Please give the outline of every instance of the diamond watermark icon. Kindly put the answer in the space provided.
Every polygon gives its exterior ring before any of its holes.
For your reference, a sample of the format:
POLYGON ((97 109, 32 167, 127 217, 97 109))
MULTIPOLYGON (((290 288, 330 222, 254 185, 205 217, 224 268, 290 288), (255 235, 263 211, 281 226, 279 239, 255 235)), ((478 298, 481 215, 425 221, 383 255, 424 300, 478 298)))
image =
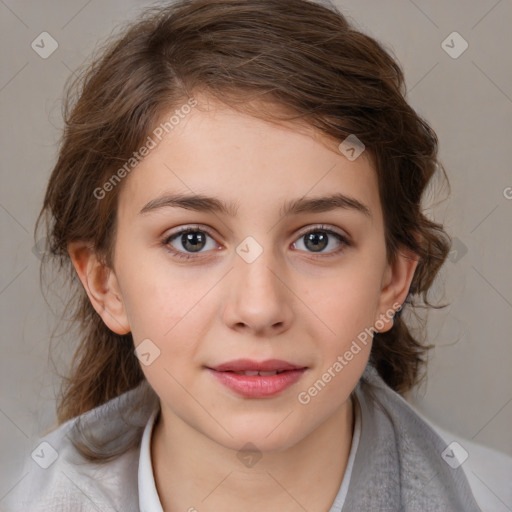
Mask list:
POLYGON ((446 463, 451 467, 455 469, 461 465, 465 462, 469 455, 467 451, 457 442, 453 441, 448 445, 442 453, 441 456, 446 463))
POLYGON ((350 161, 354 161, 362 154, 365 149, 364 143, 354 134, 351 134, 341 142, 338 147, 339 151, 350 161))
POLYGON ((467 246, 459 239, 456 236, 452 241, 449 254, 448 253, 448 258, 452 263, 456 263, 465 256, 468 251, 467 246))
POLYGON ((137 357, 143 365, 148 366, 152 364, 161 354, 160 350, 154 342, 148 338, 146 338, 136 347, 135 352, 137 357))
POLYGON ((47 32, 42 32, 32 41, 31 46, 32 48, 41 58, 46 59, 50 57, 55 51, 58 47, 58 42, 47 32))
POLYGON ((469 46, 468 42, 457 32, 455 31, 450 34, 447 37, 441 44, 441 46, 446 53, 453 59, 457 59, 466 51, 469 46))
POLYGON ((262 458, 262 454, 260 450, 252 443, 248 442, 242 448, 242 449, 237 452, 237 457, 246 467, 251 468, 262 458))
POLYGON ((56 461, 58 457, 58 453, 48 442, 44 441, 45 442, 41 442, 31 454, 31 458, 43 469, 46 469, 52 465, 56 461))
POLYGON ((238 255, 248 263, 252 263, 262 254, 263 250, 262 246, 251 236, 248 236, 237 246, 236 251, 238 255))

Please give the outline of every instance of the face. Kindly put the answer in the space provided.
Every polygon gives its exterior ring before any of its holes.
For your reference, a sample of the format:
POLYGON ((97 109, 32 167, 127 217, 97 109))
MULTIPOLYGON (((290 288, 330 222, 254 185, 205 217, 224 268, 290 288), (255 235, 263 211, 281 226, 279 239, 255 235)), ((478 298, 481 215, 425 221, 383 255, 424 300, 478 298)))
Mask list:
MULTIPOLYGON (((117 229, 111 286, 119 298, 119 308, 102 317, 114 331, 126 324, 142 354, 142 369, 161 401, 162 413, 224 446, 237 449, 250 441, 263 451, 280 450, 298 443, 344 408, 366 365, 371 347, 371 338, 360 336, 388 310, 405 299, 414 265, 391 267, 386 260, 384 228, 375 170, 365 152, 351 162, 333 144, 306 126, 273 124, 211 102, 191 111, 123 182, 118 204, 117 229), (262 369, 289 370, 278 375, 235 374, 231 371, 216 371, 222 364, 233 370, 252 369, 246 362, 235 368, 228 364, 241 358, 257 365, 268 360, 281 360, 262 369), (192 198, 185 201, 185 196, 203 196, 203 201, 192 198)), ((392 324, 386 321, 380 331, 388 330, 392 324)))

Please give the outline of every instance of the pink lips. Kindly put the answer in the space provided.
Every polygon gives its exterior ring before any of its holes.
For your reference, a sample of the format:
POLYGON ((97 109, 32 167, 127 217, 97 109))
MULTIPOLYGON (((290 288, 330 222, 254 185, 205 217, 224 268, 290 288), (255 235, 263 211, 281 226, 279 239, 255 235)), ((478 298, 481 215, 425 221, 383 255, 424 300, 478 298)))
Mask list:
POLYGON ((260 362, 244 359, 238 359, 208 369, 218 381, 233 391, 243 396, 250 398, 261 398, 273 396, 283 391, 299 380, 307 368, 295 365, 282 360, 273 359, 260 362))

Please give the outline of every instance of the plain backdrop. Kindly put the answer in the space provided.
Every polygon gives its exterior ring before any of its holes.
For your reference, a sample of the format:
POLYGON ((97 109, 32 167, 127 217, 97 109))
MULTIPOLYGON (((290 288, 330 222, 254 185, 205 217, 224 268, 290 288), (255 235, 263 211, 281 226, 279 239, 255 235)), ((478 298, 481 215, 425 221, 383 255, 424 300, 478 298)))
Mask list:
MULTIPOLYGON (((453 190, 448 200, 428 210, 434 219, 444 222, 449 233, 456 238, 451 253, 433 289, 436 298, 450 302, 450 307, 429 314, 428 341, 436 345, 430 356, 428 379, 410 398, 411 402, 435 423, 466 438, 512 455, 512 273, 511 269, 512 185, 512 64, 510 54, 512 47, 512 2, 508 0, 453 0, 446 2, 411 0, 346 0, 334 2, 360 29, 379 40, 402 64, 407 80, 409 103, 432 124, 440 139, 440 157, 446 168, 453 190)), ((133 19, 145 3, 132 0, 47 0, 40 2, 21 0, 0 0, 1 77, 0 82, 1 133, 1 184, 0 207, 1 245, 0 292, 1 335, 0 380, 0 499, 15 485, 24 461, 29 457, 38 437, 55 422, 55 392, 58 381, 48 357, 50 336, 56 317, 40 294, 38 253, 34 250, 33 229, 50 172, 56 160, 61 121, 61 101, 65 81, 98 44, 126 19, 133 19), (45 60, 30 45, 44 31, 58 43, 58 48, 45 60)), ((74 337, 70 335, 54 357, 65 362, 73 348, 74 337)))

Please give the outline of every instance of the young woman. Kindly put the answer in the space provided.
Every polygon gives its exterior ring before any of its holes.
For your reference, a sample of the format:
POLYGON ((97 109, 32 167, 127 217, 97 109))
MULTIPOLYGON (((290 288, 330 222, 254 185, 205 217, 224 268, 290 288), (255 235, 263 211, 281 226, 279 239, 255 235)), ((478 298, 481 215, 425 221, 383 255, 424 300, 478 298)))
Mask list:
POLYGON ((421 197, 434 174, 445 172, 437 159, 437 136, 404 100, 404 78, 400 66, 376 41, 353 28, 336 9, 303 0, 192 0, 173 3, 150 11, 108 46, 79 79, 71 96, 60 154, 49 183, 41 216, 46 222, 49 250, 77 292, 72 306, 81 328, 80 342, 58 411, 60 426, 35 446, 27 476, 7 498, 6 510, 35 511, 329 511, 480 511, 461 466, 446 462, 446 444, 400 396, 419 382, 428 348, 412 335, 402 314, 423 300, 447 254, 451 242, 441 226, 422 214, 421 197))

